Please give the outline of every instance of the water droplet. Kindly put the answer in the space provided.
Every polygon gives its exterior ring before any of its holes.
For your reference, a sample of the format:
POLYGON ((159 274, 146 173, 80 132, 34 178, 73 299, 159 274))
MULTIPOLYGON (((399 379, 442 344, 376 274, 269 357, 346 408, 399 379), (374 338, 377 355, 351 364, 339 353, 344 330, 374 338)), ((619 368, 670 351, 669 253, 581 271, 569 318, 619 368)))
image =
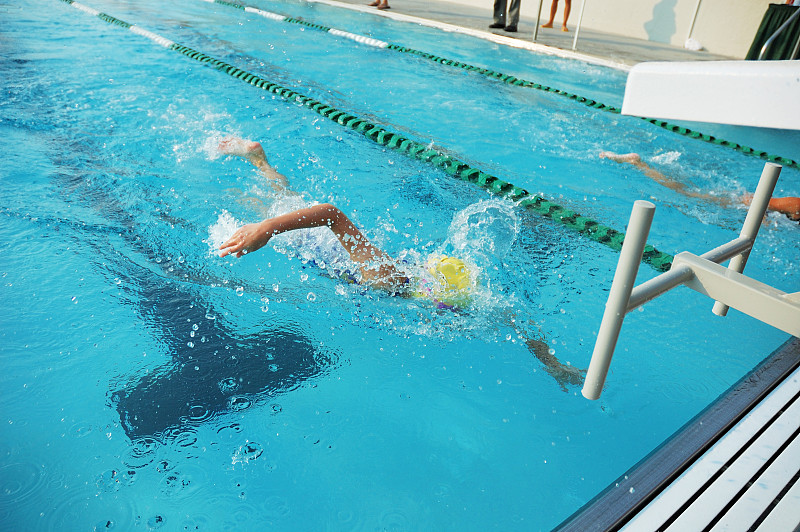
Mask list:
POLYGON ((309 292, 307 296, 307 300, 311 302, 313 302, 316 300, 316 296, 313 292, 309 292))
POLYGON ((232 377, 228 377, 220 381, 218 384, 219 389, 224 393, 228 393, 236 391, 239 387, 239 383, 236 379, 232 377))
POLYGON ((235 291, 237 296, 243 296, 244 292, 244 288, 240 286, 235 289, 235 291))
POLYGON ((304 273, 303 272, 300 276, 300 280, 303 282, 305 282, 308 278, 308 274, 304 273))
POLYGON ((165 518, 159 515, 157 515, 148 519, 147 526, 150 530, 154 530, 160 528, 165 522, 165 518))

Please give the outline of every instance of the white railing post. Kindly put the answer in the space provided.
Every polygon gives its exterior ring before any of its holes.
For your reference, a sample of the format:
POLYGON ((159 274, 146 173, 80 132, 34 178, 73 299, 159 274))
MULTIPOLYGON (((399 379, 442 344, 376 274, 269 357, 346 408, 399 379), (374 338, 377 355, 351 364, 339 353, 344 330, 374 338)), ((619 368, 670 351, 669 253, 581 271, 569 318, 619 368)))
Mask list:
POLYGON ((600 397, 627 308, 655 211, 653 203, 638 199, 634 204, 612 284, 582 392, 587 399, 595 400, 600 397))
POLYGON ((540 0, 539 3, 539 8, 537 12, 537 19, 533 37, 533 41, 537 40, 540 22, 541 16, 541 12, 543 1, 544 0, 540 0))
MULTIPOLYGON (((776 164, 767 162, 764 167, 762 174, 751 202, 739 238, 745 238, 754 243, 771 198, 782 167, 776 164)), ((732 258, 729 264, 729 269, 742 274, 751 250, 749 249, 732 258)), ((717 301, 714 305, 712 311, 715 315, 726 316, 729 306, 717 301)))
POLYGON ((582 0, 579 16, 578 22, 576 27, 575 32, 572 48, 573 51, 576 50, 577 46, 578 39, 582 23, 586 2, 588 0, 582 0))

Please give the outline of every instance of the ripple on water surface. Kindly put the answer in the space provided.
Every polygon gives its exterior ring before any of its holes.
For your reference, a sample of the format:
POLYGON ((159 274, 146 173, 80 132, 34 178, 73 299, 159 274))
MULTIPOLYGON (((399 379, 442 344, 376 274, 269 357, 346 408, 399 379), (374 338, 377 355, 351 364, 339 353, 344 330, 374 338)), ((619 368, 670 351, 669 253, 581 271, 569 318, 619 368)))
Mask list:
POLYGON ((4 466, 0 469, 0 509, 4 510, 9 509, 31 497, 43 487, 45 479, 44 469, 37 466, 31 463, 15 463, 4 466))

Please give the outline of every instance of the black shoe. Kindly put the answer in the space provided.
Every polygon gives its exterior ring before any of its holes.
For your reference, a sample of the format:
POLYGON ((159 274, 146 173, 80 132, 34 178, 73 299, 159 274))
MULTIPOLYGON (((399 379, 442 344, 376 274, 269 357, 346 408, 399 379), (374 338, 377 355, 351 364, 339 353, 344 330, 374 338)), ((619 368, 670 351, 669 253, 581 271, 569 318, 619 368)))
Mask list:
POLYGON ((517 26, 515 25, 508 25, 510 26, 505 26, 504 31, 509 32, 517 32, 517 26))
POLYGON ((489 25, 489 28, 504 28, 504 23, 503 23, 496 22, 489 25))

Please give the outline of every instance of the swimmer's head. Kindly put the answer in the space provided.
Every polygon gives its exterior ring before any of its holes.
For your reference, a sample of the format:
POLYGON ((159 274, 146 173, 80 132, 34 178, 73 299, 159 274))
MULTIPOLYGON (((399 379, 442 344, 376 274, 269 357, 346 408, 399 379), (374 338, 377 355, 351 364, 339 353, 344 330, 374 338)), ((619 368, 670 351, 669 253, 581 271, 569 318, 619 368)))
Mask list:
POLYGON ((427 295, 441 306, 448 307, 463 307, 469 305, 471 282, 469 269, 463 261, 454 257, 442 256, 435 256, 428 260, 426 267, 427 272, 432 276, 434 280, 427 295))

